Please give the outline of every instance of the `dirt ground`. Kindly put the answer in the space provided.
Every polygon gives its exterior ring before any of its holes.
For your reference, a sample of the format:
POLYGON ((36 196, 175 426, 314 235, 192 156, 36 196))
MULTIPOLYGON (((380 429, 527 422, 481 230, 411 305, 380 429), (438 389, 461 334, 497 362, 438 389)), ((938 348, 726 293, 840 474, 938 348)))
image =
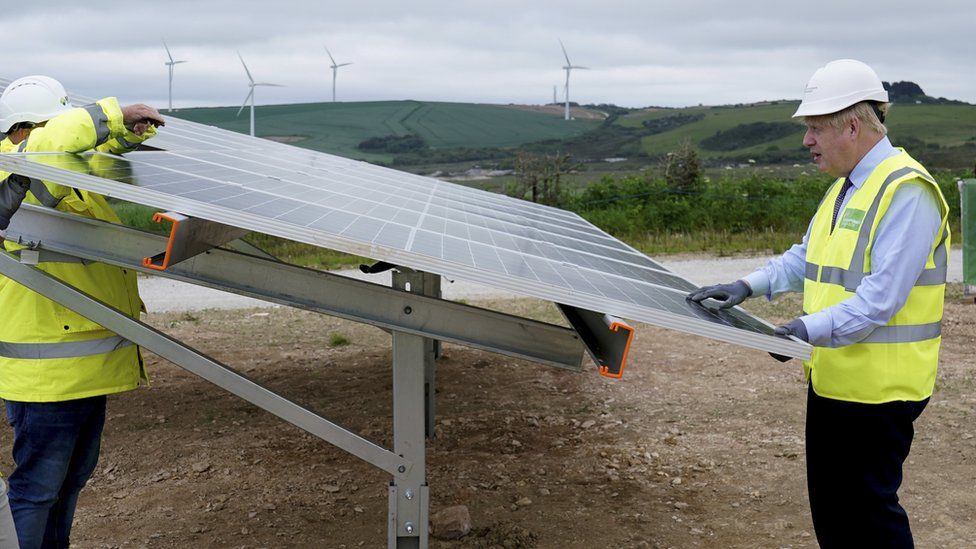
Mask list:
MULTIPOLYGON (((463 503, 472 513, 473 533, 457 541, 431 540, 439 548, 492 547, 816 547, 806 501, 803 441, 805 389, 798 361, 781 364, 758 352, 641 324, 624 380, 602 379, 589 362, 581 375, 450 345, 438 365, 438 411, 436 437, 428 446, 432 510, 463 503)), ((111 398, 101 461, 79 504, 73 538, 76 547, 371 547, 385 547, 388 475, 150 354, 151 386, 111 398)), ((151 314, 148 322, 387 448, 391 432, 390 336, 379 330, 290 309, 151 314)), ((938 390, 919 422, 902 492, 919 547, 971 547, 976 536, 976 425, 973 420, 976 401, 976 305, 962 299, 955 284, 948 298, 938 390)), ((555 309, 539 301, 488 302, 494 308, 554 320, 555 309)), ((774 321, 788 320, 799 309, 796 299, 767 304, 753 302, 753 309, 774 321)), ((3 471, 10 472, 10 430, 5 424, 0 432, 3 471)))

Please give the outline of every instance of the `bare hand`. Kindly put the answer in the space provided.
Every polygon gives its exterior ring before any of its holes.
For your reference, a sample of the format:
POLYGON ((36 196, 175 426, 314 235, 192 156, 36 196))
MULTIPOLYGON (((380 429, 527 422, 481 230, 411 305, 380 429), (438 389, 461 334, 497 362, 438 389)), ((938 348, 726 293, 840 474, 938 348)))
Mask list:
POLYGON ((137 135, 142 135, 147 130, 149 126, 164 126, 165 123, 160 113, 155 109, 143 104, 134 104, 122 107, 123 119, 124 125, 130 130, 137 135))

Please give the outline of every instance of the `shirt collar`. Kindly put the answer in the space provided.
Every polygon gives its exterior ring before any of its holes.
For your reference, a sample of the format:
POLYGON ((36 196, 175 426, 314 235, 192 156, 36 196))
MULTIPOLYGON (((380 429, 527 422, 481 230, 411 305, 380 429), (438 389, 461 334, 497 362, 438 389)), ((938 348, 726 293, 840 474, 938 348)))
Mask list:
POLYGON ((848 176, 855 188, 859 188, 879 164, 886 159, 899 153, 900 151, 892 146, 887 136, 883 136, 881 140, 861 159, 848 176))

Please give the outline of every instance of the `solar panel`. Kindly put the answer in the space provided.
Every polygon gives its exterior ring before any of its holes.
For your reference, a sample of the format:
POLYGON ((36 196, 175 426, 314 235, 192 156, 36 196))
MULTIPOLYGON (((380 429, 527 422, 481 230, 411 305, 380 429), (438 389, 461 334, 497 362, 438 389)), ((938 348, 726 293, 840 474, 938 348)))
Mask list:
MULTIPOLYGON (((772 326, 740 309, 717 310, 685 301, 685 295, 697 286, 571 212, 439 180, 249 136, 167 116, 167 125, 147 144, 166 151, 137 152, 121 157, 88 153, 82 163, 77 155, 0 155, 0 169, 82 188, 117 198, 306 243, 407 266, 453 278, 471 280, 523 294, 790 356, 808 357, 809 346, 772 335, 772 326)), ((71 96, 75 105, 92 102, 89 98, 71 96)))

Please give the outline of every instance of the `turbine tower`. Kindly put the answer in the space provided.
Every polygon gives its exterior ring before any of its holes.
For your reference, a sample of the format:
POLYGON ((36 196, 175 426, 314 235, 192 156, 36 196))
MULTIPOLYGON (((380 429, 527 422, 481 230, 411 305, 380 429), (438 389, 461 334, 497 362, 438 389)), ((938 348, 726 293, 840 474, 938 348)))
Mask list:
POLYGON ((172 89, 174 70, 174 65, 182 63, 186 63, 186 60, 180 60, 178 61, 174 60, 164 39, 163 41, 169 61, 164 64, 168 66, 169 82, 169 112, 173 112, 172 97, 172 89))
POLYGON ((570 60, 563 44, 560 38, 559 42, 566 60, 566 64, 563 68, 566 72, 565 95, 565 120, 570 120, 569 89, 570 72, 574 69, 579 69, 588 70, 587 67, 573 65, 570 60))
POLYGON ((259 82, 255 82, 239 51, 238 54, 248 78, 250 90, 237 114, 238 117, 250 99, 250 135, 255 137, 255 87, 260 86, 284 87, 282 85, 271 83, 259 82))
POLYGON ((557 91, 557 85, 553 85, 553 104, 556 105, 558 104, 557 91))
POLYGON ((337 64, 334 59, 327 47, 324 47, 330 59, 331 63, 330 67, 332 70, 332 102, 336 102, 336 81, 338 68, 352 64, 351 62, 345 63, 337 64))

